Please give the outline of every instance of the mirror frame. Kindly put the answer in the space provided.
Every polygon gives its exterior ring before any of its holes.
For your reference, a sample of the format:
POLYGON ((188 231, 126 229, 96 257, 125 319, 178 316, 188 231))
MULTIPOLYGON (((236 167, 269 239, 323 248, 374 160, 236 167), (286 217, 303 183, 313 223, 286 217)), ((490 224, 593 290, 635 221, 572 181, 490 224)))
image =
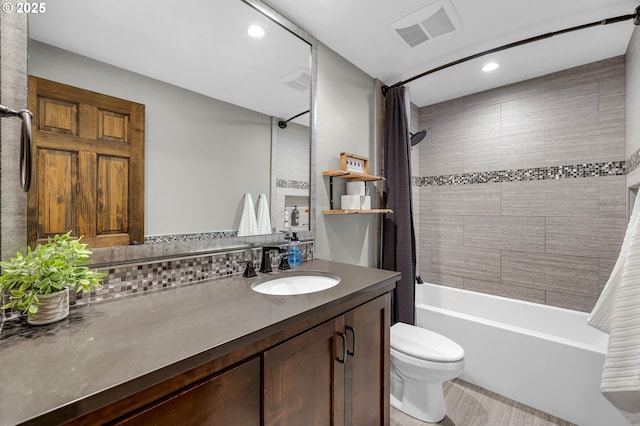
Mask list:
MULTIPOLYGON (((222 251, 255 247, 260 245, 285 243, 285 233, 275 233, 277 234, 190 241, 122 246, 92 249, 91 265, 97 267, 130 263, 141 263, 164 258, 182 257, 222 251)), ((317 67, 318 44, 316 39, 260 0, 238 0, 255 9, 308 44, 310 48, 310 73, 311 77, 310 88, 310 173, 309 177, 310 205, 309 230, 298 233, 300 240, 315 240, 316 224, 316 161, 317 67)), ((15 183, 14 179, 1 179, 2 199, 13 198, 16 204, 15 208, 1 210, 0 223, 4 232, 6 225, 18 225, 11 234, 12 239, 1 238, 2 257, 15 255, 16 251, 23 251, 26 247, 27 237, 26 220, 27 216, 26 196, 15 183)), ((16 23, 17 31, 13 33, 20 35, 20 28, 24 28, 25 40, 15 40, 20 46, 24 41, 24 52, 26 58, 26 41, 28 37, 26 15, 24 21, 16 23)), ((17 143, 12 136, 13 132, 5 132, 2 139, 2 145, 17 143)), ((26 79, 27 70, 25 60, 24 75, 24 83, 25 101, 27 88, 26 79)), ((5 157, 1 160, 3 166, 13 160, 5 157)))

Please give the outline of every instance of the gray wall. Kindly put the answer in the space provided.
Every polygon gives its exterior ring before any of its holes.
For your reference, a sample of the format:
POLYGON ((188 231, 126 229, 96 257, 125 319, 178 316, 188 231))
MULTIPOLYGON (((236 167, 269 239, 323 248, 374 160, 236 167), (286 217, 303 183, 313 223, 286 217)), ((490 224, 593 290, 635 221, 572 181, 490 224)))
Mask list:
MULTIPOLYGON (((317 222, 315 252, 316 257, 348 263, 369 266, 376 266, 376 223, 378 219, 376 215, 322 215, 322 209, 329 209, 329 179, 322 176, 322 171, 340 168, 340 153, 345 152, 367 156, 371 164, 369 172, 376 175, 375 165, 374 122, 374 80, 369 76, 325 46, 321 44, 318 52, 317 139, 317 154, 316 158, 317 188, 316 212, 317 222)), ((334 179, 335 189, 334 197, 339 201, 339 195, 346 193, 344 179, 334 179)), ((374 190, 374 186, 368 183, 369 191, 374 190)))
POLYGON ((625 58, 626 62, 626 113, 627 117, 626 126, 626 136, 627 140, 626 149, 626 156, 629 161, 629 173, 627 177, 627 187, 636 186, 640 185, 640 81, 640 27, 636 26, 633 33, 625 58))
POLYGON ((419 271, 425 281, 585 311, 591 309, 608 277, 618 254, 626 226, 625 178, 622 163, 625 159, 625 57, 618 57, 423 108, 420 112, 420 127, 428 129, 429 135, 419 146, 419 180, 419 271))
POLYGON ((35 41, 29 41, 29 74, 78 87, 145 104, 145 235, 183 234, 237 229, 242 211, 244 193, 251 193, 256 203, 260 193, 270 193, 271 117, 218 100, 35 41))
MULTIPOLYGON (((0 186, 2 190, 0 194, 0 207, 3 219, 0 225, 0 253, 2 260, 12 256, 19 250, 24 250, 27 239, 26 194, 20 189, 19 166, 21 120, 14 118, 2 118, 0 122, 0 186)), ((17 110, 27 108, 27 14, 6 14, 0 12, 0 81, 0 104, 17 110)))

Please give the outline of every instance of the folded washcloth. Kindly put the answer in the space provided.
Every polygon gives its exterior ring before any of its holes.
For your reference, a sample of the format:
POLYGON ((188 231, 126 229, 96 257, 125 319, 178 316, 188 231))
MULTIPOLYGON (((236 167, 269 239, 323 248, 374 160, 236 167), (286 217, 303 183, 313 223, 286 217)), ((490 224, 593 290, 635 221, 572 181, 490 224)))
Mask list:
POLYGON ((609 334, 609 343, 604 365, 600 392, 633 424, 640 423, 640 196, 636 200, 620 253, 610 277, 588 320, 590 325, 609 334))
POLYGON ((251 194, 247 193, 244 196, 244 207, 241 218, 238 230, 238 237, 243 236, 258 235, 258 229, 254 205, 251 194))
POLYGON ((270 215, 267 202, 267 198, 265 194, 261 194, 258 199, 257 222, 258 234, 271 234, 272 232, 270 217, 270 215))

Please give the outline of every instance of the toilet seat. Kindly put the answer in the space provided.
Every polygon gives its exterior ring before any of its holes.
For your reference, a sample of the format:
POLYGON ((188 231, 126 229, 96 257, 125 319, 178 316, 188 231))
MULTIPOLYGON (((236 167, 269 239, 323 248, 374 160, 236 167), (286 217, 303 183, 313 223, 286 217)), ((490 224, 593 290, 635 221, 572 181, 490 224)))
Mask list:
POLYGON ((446 337, 432 331, 404 323, 396 323, 391 327, 390 346, 395 350, 408 356, 427 361, 444 362, 455 362, 464 359, 464 351, 462 347, 455 342, 446 337))

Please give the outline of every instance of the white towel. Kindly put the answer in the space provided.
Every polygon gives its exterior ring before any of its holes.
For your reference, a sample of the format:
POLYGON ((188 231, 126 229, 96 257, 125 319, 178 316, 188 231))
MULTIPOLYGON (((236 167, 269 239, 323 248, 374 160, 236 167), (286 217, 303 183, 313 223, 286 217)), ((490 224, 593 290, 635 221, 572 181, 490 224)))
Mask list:
POLYGON ((258 229, 255 210, 253 201, 250 193, 246 193, 244 196, 244 207, 239 226, 238 231, 238 236, 249 236, 258 234, 258 229))
POLYGON ((270 215, 267 202, 267 198, 265 194, 261 194, 258 199, 257 222, 257 226, 258 234, 272 234, 270 215))
POLYGON ((604 365, 601 386, 601 393, 633 424, 640 423, 640 195, 636 200, 620 253, 610 277, 588 320, 588 324, 609 334, 609 343, 604 365))

